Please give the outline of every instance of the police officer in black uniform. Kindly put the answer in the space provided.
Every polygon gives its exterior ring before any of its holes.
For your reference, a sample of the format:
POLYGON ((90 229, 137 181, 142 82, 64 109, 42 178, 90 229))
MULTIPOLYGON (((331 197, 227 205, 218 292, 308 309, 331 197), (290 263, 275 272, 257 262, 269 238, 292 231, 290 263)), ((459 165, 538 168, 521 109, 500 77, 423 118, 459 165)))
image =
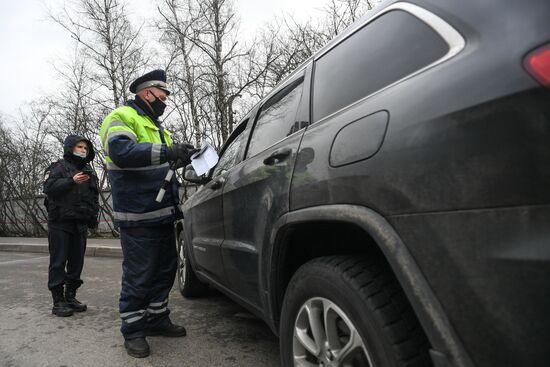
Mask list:
POLYGON ((48 279, 48 287, 52 293, 53 301, 52 314, 59 316, 70 316, 75 312, 84 312, 88 307, 76 299, 76 292, 83 282, 80 277, 83 268, 87 234, 87 228, 97 228, 98 200, 98 189, 97 180, 89 164, 93 159, 95 155, 92 143, 83 137, 75 135, 68 135, 64 142, 64 158, 51 164, 46 173, 43 191, 47 195, 46 204, 48 212, 48 235, 50 259, 48 279))

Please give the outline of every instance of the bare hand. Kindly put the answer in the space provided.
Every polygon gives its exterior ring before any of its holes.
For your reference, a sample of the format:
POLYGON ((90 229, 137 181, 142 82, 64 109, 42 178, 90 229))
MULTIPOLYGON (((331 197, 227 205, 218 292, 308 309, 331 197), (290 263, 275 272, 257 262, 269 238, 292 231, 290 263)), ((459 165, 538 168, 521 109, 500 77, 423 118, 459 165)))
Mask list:
POLYGON ((90 178, 90 176, 81 172, 79 172, 73 176, 73 181, 77 184, 81 184, 84 182, 88 181, 90 178))

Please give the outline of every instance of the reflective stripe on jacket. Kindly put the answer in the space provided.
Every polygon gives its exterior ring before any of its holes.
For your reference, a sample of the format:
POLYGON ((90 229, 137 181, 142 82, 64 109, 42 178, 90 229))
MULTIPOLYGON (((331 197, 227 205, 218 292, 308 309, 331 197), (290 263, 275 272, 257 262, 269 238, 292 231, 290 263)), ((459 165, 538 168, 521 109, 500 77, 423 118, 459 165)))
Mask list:
POLYGON ((153 225, 173 222, 175 218, 175 207, 178 202, 176 179, 172 178, 171 189, 168 189, 161 203, 155 201, 157 195, 169 168, 169 164, 165 162, 166 146, 172 146, 171 134, 160 125, 159 126, 132 101, 128 101, 127 105, 118 108, 111 112, 103 121, 100 132, 100 137, 106 156, 106 162, 112 189, 113 206, 115 219, 121 227, 139 226, 149 224, 153 225))

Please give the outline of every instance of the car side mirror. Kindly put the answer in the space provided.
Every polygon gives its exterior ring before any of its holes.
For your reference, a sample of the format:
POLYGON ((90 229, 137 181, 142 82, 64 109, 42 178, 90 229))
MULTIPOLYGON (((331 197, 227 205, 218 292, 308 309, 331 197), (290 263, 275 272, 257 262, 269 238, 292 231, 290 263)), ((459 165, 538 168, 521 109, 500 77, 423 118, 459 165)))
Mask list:
POLYGON ((186 181, 197 184, 201 184, 201 185, 206 183, 210 180, 207 177, 199 176, 196 173, 191 164, 190 164, 185 167, 184 178, 186 181))

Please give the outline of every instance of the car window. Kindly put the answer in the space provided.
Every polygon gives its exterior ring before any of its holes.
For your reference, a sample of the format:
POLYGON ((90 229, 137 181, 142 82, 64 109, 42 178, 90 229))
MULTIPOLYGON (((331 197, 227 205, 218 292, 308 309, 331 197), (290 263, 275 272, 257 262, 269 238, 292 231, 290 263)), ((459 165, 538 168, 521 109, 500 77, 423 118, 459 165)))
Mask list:
POLYGON ((251 156, 263 150, 292 133, 296 131, 295 124, 297 109, 301 98, 303 86, 303 76, 292 82, 264 103, 258 115, 254 129, 252 134, 247 156, 251 156))
POLYGON ((219 159, 218 163, 214 169, 212 176, 213 178, 220 174, 223 170, 227 171, 237 163, 242 141, 245 134, 242 133, 234 139, 227 147, 219 159))
POLYGON ((366 96, 395 82, 445 56, 450 48, 444 39, 424 22, 407 12, 395 10, 387 13, 374 20, 319 58, 315 64, 313 103, 313 121, 317 121, 366 96))

